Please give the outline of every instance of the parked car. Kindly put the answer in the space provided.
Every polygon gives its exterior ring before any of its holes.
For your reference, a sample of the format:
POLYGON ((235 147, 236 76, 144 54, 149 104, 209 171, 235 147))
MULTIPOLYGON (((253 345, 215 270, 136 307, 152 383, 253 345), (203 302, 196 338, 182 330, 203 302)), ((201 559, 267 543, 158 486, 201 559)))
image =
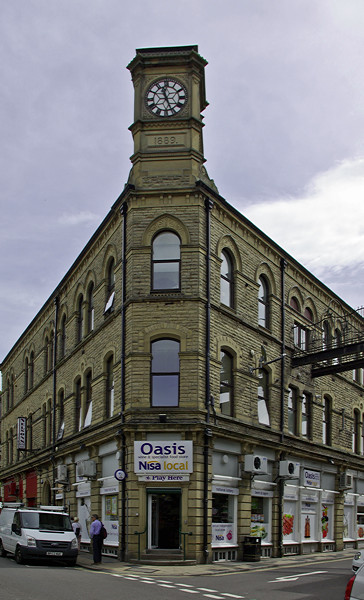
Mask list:
POLYGON ((364 562, 364 549, 361 550, 358 550, 355 554, 352 563, 352 569, 355 574, 364 562))
POLYGON ((348 582, 345 593, 344 600, 364 600, 364 562, 357 571, 355 575, 352 576, 348 582))

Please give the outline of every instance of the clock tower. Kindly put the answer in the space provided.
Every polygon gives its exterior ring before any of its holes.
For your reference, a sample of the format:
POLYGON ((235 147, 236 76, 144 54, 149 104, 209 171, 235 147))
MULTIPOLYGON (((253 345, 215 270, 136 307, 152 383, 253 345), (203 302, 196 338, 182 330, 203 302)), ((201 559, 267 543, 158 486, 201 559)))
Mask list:
POLYGON ((134 152, 131 158, 132 166, 128 182, 140 190, 165 189, 190 187, 198 180, 203 180, 211 187, 216 187, 209 178, 203 165, 205 161, 203 153, 203 118, 201 114, 208 104, 206 100, 204 71, 207 61, 198 54, 198 46, 191 46, 137 49, 135 57, 127 67, 130 70, 135 91, 134 108, 134 122, 130 127, 134 142, 134 152))

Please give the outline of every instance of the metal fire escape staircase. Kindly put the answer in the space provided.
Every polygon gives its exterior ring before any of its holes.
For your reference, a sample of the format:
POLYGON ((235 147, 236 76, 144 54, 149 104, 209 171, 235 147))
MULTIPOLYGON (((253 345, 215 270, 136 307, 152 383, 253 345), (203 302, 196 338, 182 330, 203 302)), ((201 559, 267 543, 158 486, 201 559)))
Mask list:
POLYGON ((363 318, 364 308, 355 311, 338 313, 330 308, 321 321, 305 327, 305 342, 304 347, 295 347, 291 364, 292 368, 308 365, 312 366, 311 374, 312 378, 364 368, 364 318, 358 319, 358 315, 363 318), (325 334, 324 322, 334 325, 337 336, 331 338, 325 334))

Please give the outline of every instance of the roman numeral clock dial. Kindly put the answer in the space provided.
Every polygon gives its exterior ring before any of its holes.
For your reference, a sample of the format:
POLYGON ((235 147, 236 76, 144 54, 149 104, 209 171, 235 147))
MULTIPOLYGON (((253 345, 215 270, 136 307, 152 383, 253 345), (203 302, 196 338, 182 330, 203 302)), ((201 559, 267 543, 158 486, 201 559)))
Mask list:
POLYGON ((163 78, 153 83, 148 89, 145 98, 145 103, 148 110, 154 115, 160 117, 170 117, 180 112, 187 102, 187 90, 181 83, 174 79, 168 78, 163 78))

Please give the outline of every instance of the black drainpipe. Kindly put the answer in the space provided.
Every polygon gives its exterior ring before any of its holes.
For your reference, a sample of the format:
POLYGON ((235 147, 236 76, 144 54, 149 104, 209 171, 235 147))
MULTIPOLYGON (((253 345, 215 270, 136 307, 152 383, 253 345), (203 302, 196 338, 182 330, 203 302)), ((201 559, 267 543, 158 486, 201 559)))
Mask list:
POLYGON ((52 454, 53 476, 53 495, 52 493, 53 500, 53 504, 57 503, 56 502, 56 492, 55 488, 56 472, 55 460, 56 444, 56 414, 57 392, 57 368, 56 370, 58 346, 57 342, 59 303, 59 299, 57 295, 54 299, 55 312, 54 321, 54 336, 53 345, 52 368, 53 387, 52 410, 52 454))
MULTIPOLYGON (((285 271, 287 264, 286 260, 282 258, 281 261, 281 352, 282 356, 281 365, 281 399, 280 422, 280 430, 281 442, 283 445, 284 439, 284 427, 285 405, 285 355, 286 351, 285 336, 285 271)), ((284 557, 283 538, 283 513, 284 491, 284 479, 280 477, 279 482, 279 525, 278 529, 279 541, 279 556, 284 557)), ((280 454, 280 459, 283 459, 283 453, 280 454)))
MULTIPOLYGON (((122 294, 121 317, 121 404, 120 408, 121 422, 121 470, 126 474, 126 444, 124 427, 125 399, 125 356, 126 334, 126 243, 127 221, 127 202, 124 202, 121 207, 121 214, 123 218, 122 245, 122 294)), ((121 509, 121 539, 120 560, 125 562, 126 546, 126 480, 125 476, 121 483, 122 488, 121 509)))
POLYGON ((210 338, 211 304, 210 281, 210 265, 211 243, 211 234, 210 230, 211 224, 211 211, 213 207, 213 202, 207 198, 205 200, 206 216, 206 349, 206 369, 205 392, 206 422, 204 433, 204 475, 203 498, 203 554, 207 563, 209 553, 208 542, 208 490, 209 468, 209 443, 212 433, 209 427, 210 419, 210 338))

